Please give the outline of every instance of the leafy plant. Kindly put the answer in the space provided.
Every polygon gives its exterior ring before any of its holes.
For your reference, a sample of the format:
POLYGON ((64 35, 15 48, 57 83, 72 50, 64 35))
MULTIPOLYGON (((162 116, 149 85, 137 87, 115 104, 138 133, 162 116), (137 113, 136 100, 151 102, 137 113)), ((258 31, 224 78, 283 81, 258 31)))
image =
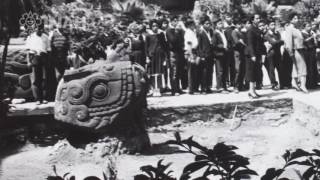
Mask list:
POLYGON ((202 169, 206 169, 205 170, 202 176, 197 179, 208 179, 208 176, 221 176, 221 180, 229 180, 234 179, 236 180, 244 178, 248 178, 252 175, 257 175, 256 172, 248 168, 249 163, 249 159, 240 155, 235 152, 238 148, 234 146, 228 145, 221 143, 216 144, 211 150, 201 145, 193 140, 191 137, 182 141, 180 134, 177 132, 175 135, 176 140, 172 140, 167 142, 167 144, 174 144, 179 146, 185 149, 185 151, 194 155, 195 155, 195 160, 184 168, 181 178, 185 180, 190 178, 190 175, 202 169))
MULTIPOLYGON (((262 176, 261 180, 270 180, 274 179, 279 180, 289 180, 289 179, 284 177, 280 178, 287 167, 294 165, 310 165, 312 164, 306 161, 297 161, 298 159, 303 158, 309 157, 312 154, 301 149, 297 149, 296 151, 292 152, 291 152, 287 150, 285 154, 282 155, 282 157, 285 161, 285 165, 280 169, 273 168, 269 168, 266 172, 265 175, 262 176)), ((311 172, 309 172, 305 175, 304 173, 303 177, 305 177, 309 176, 309 174, 314 172, 311 170, 308 170, 311 172)), ((312 170, 314 168, 316 169, 317 168, 313 166, 312 170)), ((308 178, 310 177, 306 178, 304 179, 310 179, 308 178)), ((319 161, 320 163, 320 158, 319 161)), ((312 174, 310 175, 311 176, 312 176, 312 174)))
POLYGON ((162 165, 163 159, 162 159, 158 161, 157 166, 157 167, 152 166, 152 165, 143 166, 139 169, 145 173, 146 174, 140 174, 135 176, 134 179, 135 180, 177 180, 174 178, 170 176, 172 175, 170 175, 173 171, 171 170, 167 172, 165 172, 171 165, 173 163, 169 163, 165 165, 163 163, 162 165))

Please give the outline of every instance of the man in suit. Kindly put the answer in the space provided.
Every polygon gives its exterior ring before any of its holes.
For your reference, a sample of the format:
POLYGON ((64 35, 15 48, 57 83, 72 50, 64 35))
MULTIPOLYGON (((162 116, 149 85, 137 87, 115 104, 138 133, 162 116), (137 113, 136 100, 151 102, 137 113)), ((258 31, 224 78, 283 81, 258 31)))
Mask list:
POLYGON ((201 93, 211 93, 210 85, 212 84, 213 66, 213 47, 212 42, 213 30, 211 29, 211 25, 210 18, 207 16, 203 16, 200 22, 201 26, 201 27, 197 35, 198 39, 198 56, 200 57, 199 68, 199 79, 201 87, 201 93))
POLYGON ((235 86, 235 82, 236 72, 235 68, 234 49, 234 43, 232 35, 232 33, 235 28, 234 24, 233 24, 231 15, 229 14, 227 14, 225 18, 224 32, 227 42, 226 57, 225 55, 227 66, 226 79, 230 82, 230 86, 235 86))
MULTIPOLYGON (((284 43, 281 39, 281 35, 280 34, 275 28, 275 22, 271 20, 269 23, 269 29, 266 34, 265 37, 266 41, 269 46, 267 49, 267 56, 265 64, 267 65, 268 74, 272 85, 272 89, 276 90, 280 87, 278 87, 278 83, 276 80, 275 73, 275 69, 277 69, 279 75, 282 73, 280 69, 281 51, 280 49, 281 47, 284 43)), ((281 77, 283 76, 279 76, 279 77, 281 83, 281 77)))
POLYGON ((241 33, 242 26, 239 21, 237 24, 236 22, 235 28, 232 33, 233 43, 234 55, 235 69, 234 88, 234 92, 237 93, 244 88, 244 83, 245 65, 245 58, 244 51, 246 46, 245 41, 244 33, 242 31, 241 33))
POLYGON ((166 35, 168 44, 169 52, 170 64, 169 62, 170 76, 171 91, 172 95, 175 95, 175 93, 183 94, 182 90, 180 89, 179 82, 182 78, 182 74, 184 61, 184 34, 183 30, 177 27, 178 23, 178 17, 174 15, 171 19, 171 27, 166 30, 166 35))
POLYGON ((222 29, 223 28, 223 24, 221 19, 217 19, 214 23, 215 25, 215 29, 213 34, 212 41, 214 52, 214 56, 216 68, 217 89, 219 92, 226 93, 228 92, 226 83, 227 77, 228 65, 228 61, 226 53, 227 53, 228 45, 227 39, 222 29))

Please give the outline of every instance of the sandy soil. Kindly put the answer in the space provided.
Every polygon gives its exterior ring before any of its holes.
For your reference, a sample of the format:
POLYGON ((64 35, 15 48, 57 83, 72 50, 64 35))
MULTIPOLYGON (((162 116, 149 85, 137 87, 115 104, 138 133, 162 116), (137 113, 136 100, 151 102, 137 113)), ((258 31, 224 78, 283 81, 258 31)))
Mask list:
MULTIPOLYGON (((237 129, 231 132, 232 123, 230 119, 223 122, 217 122, 213 121, 203 122, 199 121, 188 124, 177 121, 169 125, 150 129, 150 136, 153 143, 160 144, 170 139, 173 139, 173 132, 177 131, 181 132, 182 137, 188 137, 193 136, 193 139, 206 146, 211 147, 218 142, 222 142, 239 147, 238 153, 250 158, 251 165, 249 167, 257 171, 259 175, 263 175, 266 169, 273 167, 281 167, 284 162, 281 157, 285 150, 293 150, 297 148, 301 148, 308 150, 320 147, 320 142, 316 136, 308 130, 302 127, 295 118, 288 116, 283 117, 281 120, 266 120, 267 114, 263 115, 255 115, 245 121, 241 121, 241 126, 237 129)), ((151 155, 129 156, 121 156, 118 160, 118 177, 123 180, 132 179, 132 174, 138 174, 140 166, 149 164, 154 166, 158 160, 163 159, 167 162, 174 162, 171 167, 176 177, 180 176, 184 166, 193 161, 194 156, 182 153, 177 153, 177 149, 173 146, 167 147, 159 145, 151 155)), ((257 177, 254 179, 260 179, 257 177)))
POLYGON ((0 162, 0 180, 39 180, 44 179, 49 175, 53 175, 52 165, 56 165, 58 173, 61 175, 70 171, 79 176, 94 175, 101 177, 103 171, 111 167, 116 167, 119 180, 128 180, 133 179, 133 176, 140 173, 139 168, 144 165, 156 165, 158 160, 164 159, 164 162, 173 162, 171 168, 174 172, 173 175, 177 177, 180 175, 184 166, 192 161, 194 157, 188 154, 179 152, 178 147, 165 145, 163 143, 173 138, 173 133, 179 131, 184 138, 191 136, 201 144, 210 147, 219 142, 235 145, 239 148, 238 152, 242 155, 249 157, 251 163, 250 168, 255 169, 261 176, 268 167, 280 167, 283 163, 281 156, 287 149, 292 150, 298 148, 309 150, 320 147, 320 142, 318 139, 318 134, 313 133, 302 125, 297 118, 282 109, 268 109, 259 107, 249 114, 245 116, 245 119, 235 121, 231 119, 227 119, 222 116, 215 116, 219 118, 205 120, 189 121, 178 119, 168 124, 153 126, 148 129, 153 147, 150 151, 144 154, 128 155, 122 155, 115 157, 105 156, 106 144, 102 143, 98 143, 89 145, 84 149, 77 149, 73 147, 65 140, 58 142, 55 146, 43 147, 38 146, 29 143, 16 149, 16 151, 5 154, 0 162))

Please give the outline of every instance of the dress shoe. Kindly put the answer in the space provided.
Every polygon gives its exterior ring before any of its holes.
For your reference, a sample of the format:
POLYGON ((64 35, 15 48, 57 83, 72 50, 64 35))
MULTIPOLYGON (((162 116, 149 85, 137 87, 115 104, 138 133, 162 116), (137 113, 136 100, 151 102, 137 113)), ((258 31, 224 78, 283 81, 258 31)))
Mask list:
POLYGON ((262 89, 262 85, 257 85, 256 88, 257 90, 261 90, 262 89))
POLYGON ((185 92, 181 90, 178 90, 177 93, 181 94, 179 95, 185 94, 185 92))
POLYGON ((223 94, 228 94, 230 92, 228 90, 224 89, 220 92, 223 94))
POLYGON ((249 98, 254 99, 258 99, 260 97, 255 94, 249 93, 248 93, 249 98))
POLYGON ((306 89, 308 88, 302 87, 300 88, 302 92, 308 94, 310 92, 306 89))
POLYGON ((255 92, 254 94, 258 97, 263 97, 255 92))
POLYGON ((279 90, 279 89, 278 85, 272 85, 272 90, 276 90, 275 91, 279 90))
POLYGON ((292 88, 299 92, 303 90, 299 87, 297 86, 296 86, 292 86, 292 88))

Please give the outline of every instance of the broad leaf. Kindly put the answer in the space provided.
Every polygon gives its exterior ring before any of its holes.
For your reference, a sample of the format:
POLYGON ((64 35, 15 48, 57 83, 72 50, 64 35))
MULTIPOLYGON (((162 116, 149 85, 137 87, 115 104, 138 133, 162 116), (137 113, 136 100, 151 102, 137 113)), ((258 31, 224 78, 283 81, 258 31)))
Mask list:
POLYGON ((309 166, 311 164, 309 162, 305 161, 299 162, 301 161, 292 161, 288 163, 288 165, 287 163, 285 167, 288 167, 292 165, 305 165, 309 166))
POLYGON ((184 173, 181 175, 179 180, 188 180, 192 177, 190 177, 190 173, 188 172, 187 172, 185 173, 184 173))
POLYGON ((205 177, 199 177, 197 178, 192 179, 195 180, 211 180, 205 177))
POLYGON ((206 160, 208 160, 208 156, 204 155, 196 155, 195 157, 195 161, 206 160))
POLYGON ((138 175, 134 176, 134 180, 150 180, 150 178, 148 176, 140 174, 141 175, 138 175))
POLYGON ((180 142, 182 143, 188 145, 188 146, 190 150, 193 146, 194 147, 204 152, 206 152, 208 149, 206 147, 202 146, 198 143, 193 140, 192 137, 192 136, 188 138, 189 139, 183 140, 180 142))
POLYGON ((191 163, 184 168, 183 173, 189 172, 192 173, 206 166, 207 166, 209 161, 207 160, 201 160, 203 161, 198 161, 191 163))
MULTIPOLYGON (((101 180, 99 178, 94 176, 89 176, 91 177, 87 177, 83 180, 101 180)), ((74 178, 73 180, 75 180, 74 178)), ((70 178, 70 180, 71 180, 71 179, 70 178)))
POLYGON ((313 167, 311 167, 305 171, 303 175, 303 178, 307 180, 308 180, 314 175, 315 171, 313 167))
POLYGON ((245 175, 258 175, 257 172, 254 171, 249 169, 244 169, 246 170, 239 170, 235 172, 232 176, 232 177, 237 178, 241 177, 245 175))
POLYGON ((313 153, 314 151, 315 155, 320 157, 320 150, 314 149, 313 148, 313 153))
POLYGON ((310 156, 310 153, 301 149, 297 149, 295 152, 291 153, 291 155, 289 159, 290 161, 298 158, 306 156, 310 156))
POLYGON ((222 171, 216 170, 218 169, 214 169, 208 170, 208 169, 204 172, 203 177, 208 177, 210 175, 215 175, 213 176, 220 175, 225 175, 227 174, 222 171))
POLYGON ((261 180, 271 180, 275 178, 280 176, 283 172, 284 170, 281 169, 269 168, 266 172, 264 176, 262 176, 261 180))

